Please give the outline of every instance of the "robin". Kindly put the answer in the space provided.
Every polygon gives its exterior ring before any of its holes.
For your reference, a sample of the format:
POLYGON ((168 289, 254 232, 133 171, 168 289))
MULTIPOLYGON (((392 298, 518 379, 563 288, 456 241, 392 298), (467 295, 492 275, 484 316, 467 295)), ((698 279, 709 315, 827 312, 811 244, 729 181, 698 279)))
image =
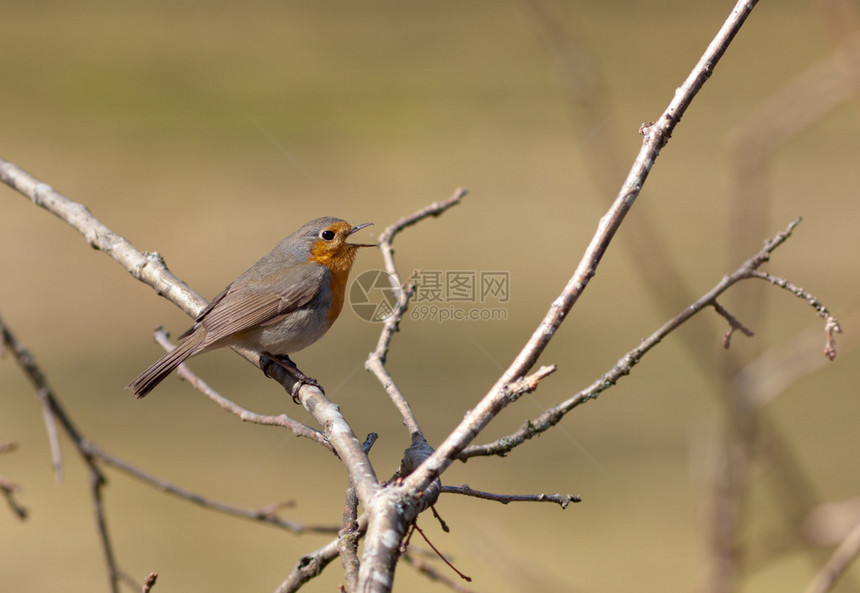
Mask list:
POLYGON ((179 345, 144 371, 126 387, 141 399, 189 357, 224 346, 239 346, 261 353, 260 366, 265 370, 270 358, 296 379, 291 394, 295 402, 302 384, 318 386, 318 382, 300 372, 288 355, 308 347, 322 337, 335 321, 342 309, 347 279, 358 248, 377 245, 347 243, 348 237, 371 223, 354 226, 343 220, 331 216, 312 220, 284 239, 271 251, 244 272, 212 301, 199 315, 193 325, 181 336, 179 345))

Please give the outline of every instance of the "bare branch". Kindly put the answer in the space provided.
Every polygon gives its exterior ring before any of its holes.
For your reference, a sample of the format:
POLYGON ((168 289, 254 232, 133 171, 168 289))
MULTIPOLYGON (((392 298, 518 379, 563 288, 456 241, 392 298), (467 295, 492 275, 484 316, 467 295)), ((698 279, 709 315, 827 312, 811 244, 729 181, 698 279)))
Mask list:
POLYGON ((130 242, 115 233, 93 216, 85 205, 73 201, 8 161, 0 159, 0 180, 30 199, 34 203, 59 217, 81 233, 90 246, 109 255, 137 279, 153 287, 159 295, 163 296, 193 317, 206 305, 206 301, 179 279, 171 274, 160 255, 155 252, 140 253, 130 242))
POLYGON ((499 494, 480 491, 473 489, 469 486, 465 484, 460 486, 442 486, 442 493, 448 493, 459 494, 493 501, 505 504, 512 502, 549 502, 559 504, 563 510, 572 502, 577 503, 582 500, 579 496, 571 494, 547 494, 517 495, 499 494))
POLYGON ((0 475, 0 492, 6 500, 9 507, 16 516, 21 520, 23 520, 27 518, 28 513, 26 508, 19 504, 14 495, 20 491, 20 486, 4 476, 0 475))
POLYGON ((106 478, 87 449, 88 444, 59 403, 40 368, 31 354, 16 338, 0 317, 0 333, 3 343, 13 354, 16 361, 33 385, 43 405, 48 407, 50 414, 59 421, 61 425, 73 442, 88 469, 91 495, 95 514, 96 527, 102 546, 107 568, 110 586, 113 593, 118 593, 121 573, 116 563, 108 532, 102 504, 102 489, 106 482, 106 478))
MULTIPOLYGON (((182 364, 178 368, 177 372, 178 376, 184 379, 209 398, 223 409, 235 415, 244 421, 269 426, 280 426, 291 430, 295 436, 307 438, 333 451, 332 446, 320 431, 315 430, 285 414, 275 416, 258 414, 248 410, 221 395, 213 389, 197 375, 186 365, 182 364)), ((168 334, 162 327, 155 331, 155 340, 169 352, 176 346, 170 342, 168 334)))
POLYGON ((2 337, 0 341, 0 353, 7 348, 11 350, 18 363, 25 371, 35 388, 40 401, 43 419, 46 429, 57 483, 62 483, 63 473, 62 455, 60 447, 56 424, 50 405, 50 392, 43 374, 29 353, 12 335, 0 317, 0 333, 2 337))
POLYGON ((468 576, 456 568, 436 547, 430 540, 419 526, 416 523, 412 525, 413 531, 417 531, 438 557, 453 571, 463 580, 467 582, 472 582, 472 578, 468 576))
POLYGON ((686 80, 676 91, 667 108, 657 122, 646 127, 642 147, 616 199, 608 211, 601 219, 597 229, 578 266, 562 292, 552 304, 545 316, 519 354, 491 389, 439 447, 431 458, 406 479, 405 486, 416 491, 421 491, 446 468, 508 402, 504 394, 512 382, 525 375, 535 363, 593 276, 609 244, 638 196, 657 157, 692 100, 713 72, 715 66, 756 4, 755 0, 739 1, 686 80))
POLYGON ((776 277, 761 271, 757 271, 752 274, 753 277, 765 280, 772 284, 790 292, 797 297, 804 300, 815 309, 816 313, 826 321, 825 326, 825 345, 824 354, 828 359, 832 361, 836 359, 835 333, 840 333, 842 332, 839 322, 830 314, 828 310, 817 298, 801 287, 799 287, 784 279, 776 277))
POLYGON ((487 444, 468 447, 459 454, 458 459, 463 460, 477 456, 504 455, 526 441, 544 432, 556 424, 575 407, 597 397, 623 377, 628 375, 634 366, 639 363, 644 355, 684 323, 704 309, 715 305, 717 298, 733 285, 748 278, 758 277, 757 269, 769 259, 774 250, 785 242, 799 223, 799 218, 788 225, 785 231, 766 241, 763 248, 731 274, 724 277, 715 287, 662 326, 621 358, 616 365, 588 387, 563 402, 549 408, 536 418, 525 422, 516 432, 487 444))
POLYGON ((748 337, 754 337, 754 332, 745 326, 734 316, 715 300, 712 304, 717 313, 725 319, 726 319, 729 324, 729 328, 722 338, 721 343, 724 349, 728 350, 730 346, 732 334, 736 331, 740 331, 748 337))
POLYGON ((380 236, 379 243, 386 271, 389 275, 398 300, 397 305, 390 316, 385 321, 376 348, 369 356, 364 367, 377 377, 401 415, 404 423, 411 435, 419 435, 423 440, 423 434, 409 405, 385 367, 387 353, 394 335, 398 331, 400 321, 407 310, 409 301, 413 292, 413 287, 404 285, 401 281, 393 256, 393 238, 406 228, 432 216, 437 217, 460 202, 467 193, 466 188, 458 188, 447 200, 431 204, 387 227, 380 236))
POLYGON ((315 533, 336 533, 337 528, 333 526, 317 525, 309 525, 285 520, 275 514, 279 509, 289 505, 285 503, 278 503, 258 509, 243 508, 221 502, 188 490, 156 477, 116 457, 101 450, 88 441, 85 446, 87 454, 102 461, 112 467, 164 492, 177 496, 200 506, 226 514, 264 523, 281 528, 296 534, 315 533))
POLYGON ((432 581, 440 583, 452 590, 458 593, 474 593, 474 589, 464 586, 460 580, 453 579, 444 574, 433 565, 425 561, 412 551, 407 551, 402 557, 407 564, 428 578, 432 581))

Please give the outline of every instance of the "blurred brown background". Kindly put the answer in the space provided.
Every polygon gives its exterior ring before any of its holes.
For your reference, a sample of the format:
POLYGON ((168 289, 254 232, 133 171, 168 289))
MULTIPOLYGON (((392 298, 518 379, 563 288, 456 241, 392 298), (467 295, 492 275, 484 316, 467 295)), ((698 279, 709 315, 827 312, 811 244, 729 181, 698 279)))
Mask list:
MULTIPOLYGON (((728 13, 733 2, 565 2, 545 15, 529 3, 307 2, 3 2, 0 59, 0 155, 77 201, 140 249, 163 253, 171 270, 209 299, 284 236, 312 217, 329 215, 376 224, 366 236, 463 185, 472 190, 461 206, 402 235, 396 245, 400 270, 499 270, 511 273, 507 321, 476 322, 405 321, 388 361, 433 445, 439 442, 507 365, 566 281, 640 146, 639 124, 657 119, 728 13), (599 73, 596 105, 570 105, 570 81, 551 23, 567 28, 562 42, 599 73)), ((805 221, 766 268, 811 290, 839 317, 860 294, 857 181, 860 126, 856 101, 843 103, 777 148, 766 176, 769 205, 763 229, 740 251, 733 194, 732 139, 772 95, 835 50, 853 21, 834 11, 835 2, 782 1, 761 3, 675 132, 599 272, 541 361, 560 365, 538 392, 505 411, 480 442, 506 434, 540 410, 591 383, 668 317, 638 272, 650 257, 668 257, 697 297, 798 215, 805 221), (647 218, 664 251, 628 242, 643 232, 647 218)), ((453 530, 444 535, 428 516, 419 523, 481 591, 696 591, 707 571, 710 462, 725 415, 720 384, 688 356, 689 342, 676 333, 610 392, 572 413, 559 427, 502 459, 479 459, 454 466, 443 481, 501 493, 573 492, 585 500, 563 512, 553 505, 500 505, 446 495, 437 507, 453 530)), ((190 321, 60 222, 5 186, 0 188, 0 314, 46 370, 50 382, 87 437, 106 450, 179 485, 237 505, 256 507, 287 499, 298 505, 283 514, 299 522, 338 523, 345 475, 332 455, 281 430, 241 424, 173 377, 140 402, 122 387, 160 354, 151 330, 162 324, 178 335, 190 321)), ((109 470, 108 517, 120 566, 138 578, 158 570, 157 591, 271 591, 301 556, 329 540, 322 536, 296 536, 202 510, 109 470)), ((65 441, 66 482, 56 486, 37 399, 8 354, 0 363, 0 442, 16 441, 19 451, 0 456, 0 474, 19 483, 31 518, 21 523, 0 507, 0 587, 2 591, 106 591, 106 578, 81 464, 65 441)), ((847 322, 838 361, 793 383, 765 409, 821 502, 858 496, 858 361, 847 322)), ((381 434, 371 456, 381 478, 393 472, 409 439, 379 386, 361 367, 380 330, 347 310, 325 339, 295 357, 302 369, 321 380, 360 434, 381 434)), ((749 491, 742 541, 755 550, 742 577, 741 591, 800 591, 828 551, 801 550, 779 502, 794 495, 768 483, 768 464, 759 464, 749 491)), ((802 301, 763 285, 740 287, 726 305, 762 297, 768 308, 746 321, 757 337, 735 336, 732 353, 745 361, 811 327, 815 363, 823 345, 822 323, 802 301)), ((308 418, 277 386, 229 351, 194 359, 191 366, 223 393, 256 411, 308 418)), ((718 343, 725 325, 710 312, 685 327, 716 372, 727 360, 718 343)), ((402 565, 395 584, 400 591, 443 591, 402 565)), ((340 581, 337 565, 306 590, 331 591, 340 581)), ((353 275, 382 266, 378 251, 364 251, 353 275)), ((858 570, 837 591, 857 590, 858 570)))

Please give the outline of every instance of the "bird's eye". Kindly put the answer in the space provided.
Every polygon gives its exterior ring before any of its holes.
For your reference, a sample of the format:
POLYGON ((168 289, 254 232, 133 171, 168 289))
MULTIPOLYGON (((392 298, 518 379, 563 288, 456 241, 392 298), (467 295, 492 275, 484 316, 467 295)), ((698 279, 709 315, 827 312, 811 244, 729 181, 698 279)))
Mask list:
POLYGON ((327 241, 328 241, 332 240, 335 236, 335 232, 331 230, 326 229, 320 234, 321 238, 327 241))

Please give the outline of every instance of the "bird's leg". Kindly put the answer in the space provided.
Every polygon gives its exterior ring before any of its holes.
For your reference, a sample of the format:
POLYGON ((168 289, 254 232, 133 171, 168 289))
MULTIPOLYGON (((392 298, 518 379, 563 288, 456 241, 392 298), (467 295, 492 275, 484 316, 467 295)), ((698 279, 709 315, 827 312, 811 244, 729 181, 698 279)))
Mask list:
POLYGON ((300 388, 304 385, 309 385, 315 387, 324 393, 324 390, 317 380, 306 375, 299 370, 294 362, 290 359, 288 355, 274 355, 268 352, 263 352, 260 356, 259 364, 264 373, 267 377, 271 377, 270 372, 272 365, 275 365, 287 373, 294 381, 289 391, 292 398, 295 403, 300 403, 298 396, 300 388))

